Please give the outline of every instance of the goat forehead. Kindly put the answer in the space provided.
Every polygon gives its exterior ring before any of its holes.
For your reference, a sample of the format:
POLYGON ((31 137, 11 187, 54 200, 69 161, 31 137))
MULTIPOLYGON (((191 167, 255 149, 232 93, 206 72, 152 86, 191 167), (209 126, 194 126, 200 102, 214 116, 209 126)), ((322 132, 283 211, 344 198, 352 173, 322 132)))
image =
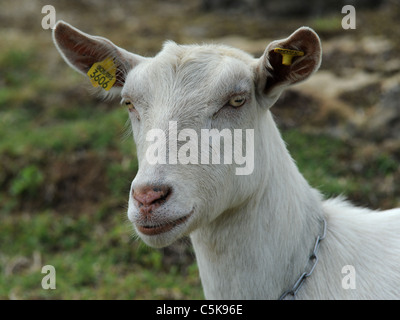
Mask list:
POLYGON ((193 96, 196 92, 200 95, 210 95, 214 90, 218 94, 219 91, 224 91, 228 87, 232 87, 244 79, 252 79, 251 64, 254 59, 249 55, 240 50, 228 47, 217 45, 177 45, 172 42, 167 42, 163 49, 158 55, 135 68, 131 73, 128 81, 130 85, 123 91, 141 91, 146 95, 153 95, 180 94, 183 100, 186 94, 193 96))
MULTIPOLYGON (((239 74, 249 69, 249 63, 250 59, 249 55, 240 50, 219 45, 191 45, 181 46, 171 43, 167 43, 164 48, 157 57, 161 60, 167 60, 169 65, 167 69, 175 75, 177 79, 187 80, 194 79, 196 81, 203 80, 208 82, 213 79, 218 78, 219 75, 223 76, 222 71, 231 71, 232 74, 235 71, 239 74)), ((157 67, 158 62, 157 59, 154 61, 157 67)))
POLYGON ((231 47, 223 45, 212 44, 196 45, 178 45, 171 41, 167 41, 164 45, 163 50, 156 56, 162 58, 167 57, 171 58, 179 63, 184 63, 191 60, 204 60, 209 61, 212 59, 218 59, 218 57, 231 57, 242 61, 248 63, 252 61, 253 57, 241 50, 231 47))

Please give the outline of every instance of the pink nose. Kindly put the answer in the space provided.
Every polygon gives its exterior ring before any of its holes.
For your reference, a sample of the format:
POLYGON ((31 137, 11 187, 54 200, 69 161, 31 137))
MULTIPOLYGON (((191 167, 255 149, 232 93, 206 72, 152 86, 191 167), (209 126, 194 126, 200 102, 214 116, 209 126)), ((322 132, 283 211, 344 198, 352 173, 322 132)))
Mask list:
POLYGON ((138 206, 141 213, 145 215, 151 214, 153 210, 157 208, 167 201, 171 193, 171 187, 164 185, 159 186, 147 186, 133 190, 133 197, 136 201, 137 206, 138 206))

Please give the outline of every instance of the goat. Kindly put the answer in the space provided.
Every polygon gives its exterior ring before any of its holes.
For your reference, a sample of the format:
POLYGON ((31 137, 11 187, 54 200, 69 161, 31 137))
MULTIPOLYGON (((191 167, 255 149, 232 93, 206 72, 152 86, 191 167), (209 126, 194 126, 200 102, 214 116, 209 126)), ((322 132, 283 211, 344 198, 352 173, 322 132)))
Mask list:
MULTIPOLYGON (((324 200, 320 192, 311 187, 301 174, 290 155, 272 117, 270 109, 285 88, 305 80, 319 68, 322 54, 320 39, 312 29, 302 26, 286 39, 271 42, 259 60, 238 49, 220 45, 178 45, 171 41, 165 43, 163 48, 155 57, 143 57, 118 47, 105 38, 88 35, 60 20, 53 30, 53 40, 61 55, 71 67, 88 77, 111 95, 120 93, 128 109, 138 156, 139 169, 131 185, 129 197, 128 218, 143 241, 152 247, 163 247, 186 235, 190 235, 194 248, 206 299, 271 299, 295 297, 299 299, 398 299, 400 295, 400 208, 381 212, 355 207, 342 198, 324 200), (179 145, 185 151, 181 155, 198 150, 199 145, 193 142, 190 135, 201 134, 203 129, 254 130, 254 167, 250 174, 236 174, 234 163, 199 163, 189 157, 185 164, 172 161, 179 145), (179 136, 174 135, 149 137, 148 133, 156 128, 163 133, 171 133, 171 122, 180 132, 179 136), (161 137, 169 141, 169 149, 165 144, 153 145, 161 137), (169 163, 156 161, 161 153, 169 159, 169 163)), ((243 142, 241 149, 235 153, 251 148, 240 134, 233 142, 243 142)), ((212 153, 216 150, 211 147, 205 151, 212 153)))

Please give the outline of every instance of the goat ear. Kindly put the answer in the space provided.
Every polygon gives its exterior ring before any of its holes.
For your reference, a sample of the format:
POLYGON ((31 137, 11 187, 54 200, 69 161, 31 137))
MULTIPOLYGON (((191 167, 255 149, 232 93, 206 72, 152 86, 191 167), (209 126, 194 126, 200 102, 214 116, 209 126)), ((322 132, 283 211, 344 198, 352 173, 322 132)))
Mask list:
POLYGON ((288 86, 305 80, 320 67, 322 50, 320 40, 317 34, 311 29, 307 27, 301 27, 292 34, 288 38, 271 42, 267 47, 259 62, 257 71, 259 80, 259 89, 262 93, 271 96, 277 96, 288 86))
POLYGON ((87 76, 88 72, 95 63, 103 61, 109 57, 114 63, 115 73, 116 80, 112 87, 114 88, 123 87, 127 73, 144 58, 138 55, 136 55, 116 46, 108 39, 96 36, 92 36, 81 31, 60 20, 55 26, 53 33, 53 38, 55 45, 63 58, 72 68, 87 76))

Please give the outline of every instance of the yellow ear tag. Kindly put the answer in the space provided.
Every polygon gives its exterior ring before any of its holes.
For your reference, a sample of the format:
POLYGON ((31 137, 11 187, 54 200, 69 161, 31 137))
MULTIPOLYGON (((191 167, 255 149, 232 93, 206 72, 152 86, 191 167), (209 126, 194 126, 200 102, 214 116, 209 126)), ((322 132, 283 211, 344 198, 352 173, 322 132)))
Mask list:
POLYGON ((274 52, 279 53, 282 55, 282 64, 285 65, 291 65, 293 57, 298 56, 303 56, 305 52, 294 50, 278 48, 276 48, 275 47, 274 52))
POLYGON ((112 58, 108 58, 100 62, 94 63, 87 73, 91 82, 94 87, 100 86, 107 91, 111 89, 114 84, 116 80, 116 66, 112 58))

